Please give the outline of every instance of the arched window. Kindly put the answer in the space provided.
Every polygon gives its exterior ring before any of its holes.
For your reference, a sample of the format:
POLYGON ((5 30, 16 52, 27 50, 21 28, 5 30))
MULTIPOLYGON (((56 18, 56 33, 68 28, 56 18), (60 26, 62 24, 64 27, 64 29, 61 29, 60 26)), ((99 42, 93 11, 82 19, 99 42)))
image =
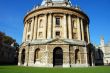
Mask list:
POLYGON ((79 49, 76 49, 75 52, 75 64, 80 63, 80 53, 79 49))
POLYGON ((24 64, 25 62, 25 49, 23 49, 21 55, 21 63, 24 64))
POLYGON ((34 57, 34 64, 39 58, 39 53, 40 49, 39 48, 35 50, 34 57))
POLYGON ((40 19, 39 26, 41 29, 43 26, 43 21, 44 20, 40 19))
POLYGON ((39 38, 42 38, 43 37, 43 33, 41 32, 39 32, 39 38))
POLYGON ((60 37, 61 36, 60 33, 61 35, 60 31, 56 31, 55 35, 57 36, 55 37, 60 37))

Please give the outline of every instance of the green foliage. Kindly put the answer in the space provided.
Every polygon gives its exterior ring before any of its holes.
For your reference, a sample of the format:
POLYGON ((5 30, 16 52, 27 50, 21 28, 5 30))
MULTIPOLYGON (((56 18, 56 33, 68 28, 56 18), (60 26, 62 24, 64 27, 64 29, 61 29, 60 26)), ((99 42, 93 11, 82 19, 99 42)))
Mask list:
POLYGON ((1 47, 3 42, 3 38, 5 34, 2 32, 0 32, 0 47, 1 47))
POLYGON ((0 31, 0 37, 2 37, 6 34, 0 31))
MULTIPOLYGON (((0 41, 6 44, 10 45, 14 42, 16 42, 16 40, 9 36, 5 35, 6 34, 0 31, 0 41)), ((19 44, 17 42, 15 46, 19 44)))
POLYGON ((11 37, 9 36, 4 36, 3 38, 3 42, 9 45, 10 45, 14 42, 16 41, 11 37))
POLYGON ((107 67, 108 66, 96 67, 91 67, 77 68, 44 68, 30 67, 25 67, 11 66, 0 66, 0 73, 110 73, 110 67, 109 66, 107 67))

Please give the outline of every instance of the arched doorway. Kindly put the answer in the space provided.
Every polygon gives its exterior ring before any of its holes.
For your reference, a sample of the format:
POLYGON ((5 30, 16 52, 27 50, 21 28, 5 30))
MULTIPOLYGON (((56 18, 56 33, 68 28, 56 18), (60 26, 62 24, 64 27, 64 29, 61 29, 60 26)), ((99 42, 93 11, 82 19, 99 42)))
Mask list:
POLYGON ((25 49, 23 49, 21 55, 21 63, 24 64, 25 62, 25 49))
POLYGON ((58 47, 56 47, 53 51, 53 66, 62 66, 63 64, 63 52, 62 48, 58 47))

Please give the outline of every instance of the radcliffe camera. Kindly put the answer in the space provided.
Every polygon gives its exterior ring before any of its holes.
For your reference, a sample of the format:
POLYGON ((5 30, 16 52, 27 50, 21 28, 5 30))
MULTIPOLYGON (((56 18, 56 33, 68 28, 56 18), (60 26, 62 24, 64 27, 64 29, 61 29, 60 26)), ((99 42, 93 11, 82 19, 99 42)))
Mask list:
MULTIPOLYGON (((66 73, 74 73, 74 70, 76 71, 75 73, 79 73, 78 71, 82 70, 86 73, 93 73, 91 70, 93 69, 94 73, 103 72, 108 73, 110 68, 108 68, 110 65, 110 42, 106 43, 108 42, 110 37, 107 30, 100 28, 106 27, 107 29, 109 22, 103 18, 107 18, 106 15, 108 13, 104 13, 104 17, 103 15, 100 9, 100 2, 98 2, 94 0, 89 2, 89 1, 67 0, 38 0, 28 1, 24 0, 27 2, 22 1, 17 1, 18 3, 21 2, 20 6, 15 5, 16 9, 18 6, 18 12, 20 12, 16 14, 16 10, 13 14, 8 13, 11 15, 9 16, 14 16, 14 13, 16 17, 12 18, 13 25, 9 23, 9 28, 4 22, 4 26, 0 24, 0 71, 1 73, 5 73, 4 70, 1 70, 2 67, 7 69, 6 73, 8 71, 7 67, 13 68, 13 67, 17 68, 14 70, 17 70, 22 73, 23 73, 27 70, 32 71, 31 73, 41 72, 42 73, 50 70, 48 69, 51 68, 50 71, 54 73, 57 69, 62 69, 57 71, 60 73, 63 73, 64 69, 66 73), (26 10, 32 5, 35 6, 30 10, 26 10), (90 69, 90 70, 91 72, 85 70, 83 69, 90 69), (99 9, 100 10, 98 13, 94 10, 98 10, 99 9), (21 68, 22 66, 23 72, 21 72, 20 66, 21 68), (95 3, 92 6, 91 3, 95 3), (102 24, 106 22, 108 23, 106 24, 102 24), (103 32, 107 32, 104 35, 103 32), (5 26, 6 30, 3 29, 5 26), (69 70, 71 72, 66 72, 69 70), (98 40, 96 39, 100 39, 100 41, 98 40), (24 3, 23 5, 22 2, 24 3), (24 11, 24 16, 23 14, 24 11), (100 20, 103 19, 102 21, 100 20), (7 31, 10 30, 12 31, 7 31), (105 35, 105 40, 104 38, 105 35), (32 70, 35 69, 37 70, 32 70)), ((109 1, 101 1, 101 3, 106 2, 104 3, 109 3, 109 1)), ((13 69, 9 71, 13 73, 13 69)), ((107 11, 105 10, 103 8, 103 11, 107 11)), ((14 72, 17 73, 17 71, 14 72)), ((10 20, 11 22, 11 17, 10 20)))

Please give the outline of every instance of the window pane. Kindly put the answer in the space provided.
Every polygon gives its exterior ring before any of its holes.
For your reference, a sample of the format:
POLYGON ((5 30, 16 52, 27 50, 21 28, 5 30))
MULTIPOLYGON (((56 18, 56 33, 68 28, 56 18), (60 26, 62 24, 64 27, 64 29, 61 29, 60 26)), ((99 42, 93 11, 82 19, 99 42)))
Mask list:
POLYGON ((56 25, 60 25, 60 18, 58 17, 56 17, 56 25))
POLYGON ((42 35, 43 37, 42 32, 39 32, 39 36, 41 39, 42 35))
POLYGON ((60 32, 58 30, 56 33, 56 36, 60 36, 60 32))
POLYGON ((39 27, 42 28, 43 27, 43 23, 42 18, 39 23, 39 27))
POLYGON ((28 25, 29 25, 28 33, 30 30, 31 32, 31 22, 30 21, 28 25))

